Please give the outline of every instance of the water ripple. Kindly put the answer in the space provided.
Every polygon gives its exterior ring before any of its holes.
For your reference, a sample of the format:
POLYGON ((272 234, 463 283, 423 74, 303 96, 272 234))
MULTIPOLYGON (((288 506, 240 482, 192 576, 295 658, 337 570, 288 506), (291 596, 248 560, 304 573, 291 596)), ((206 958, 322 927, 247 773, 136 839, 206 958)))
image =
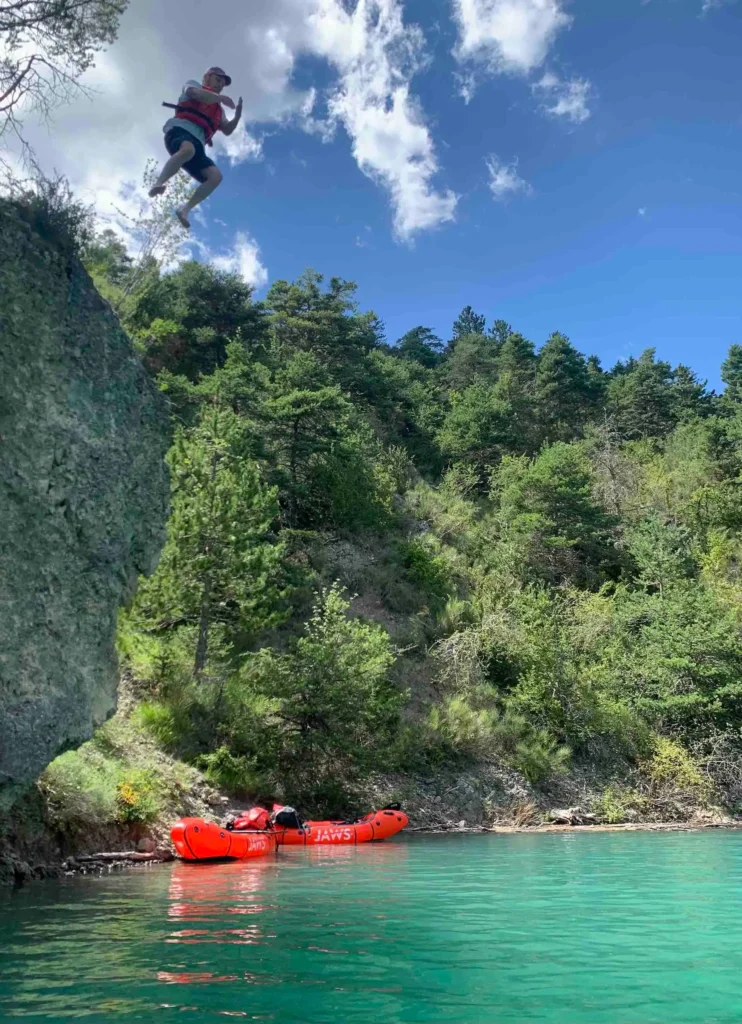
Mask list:
POLYGON ((739 978, 742 967, 742 836, 734 833, 672 834, 583 834, 413 837, 387 844, 354 848, 284 849, 276 859, 220 865, 179 864, 143 873, 41 884, 0 898, 0 1021, 203 1023, 231 1018, 290 1023, 445 1022, 465 1024, 736 1024, 740 1017, 739 978))

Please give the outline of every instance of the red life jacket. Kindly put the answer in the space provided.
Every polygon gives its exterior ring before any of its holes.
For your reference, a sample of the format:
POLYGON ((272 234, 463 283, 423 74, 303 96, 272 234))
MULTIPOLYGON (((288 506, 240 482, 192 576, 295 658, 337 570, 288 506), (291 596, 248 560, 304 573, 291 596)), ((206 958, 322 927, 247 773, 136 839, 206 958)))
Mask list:
POLYGON ((258 807, 253 807, 247 812, 237 817, 234 822, 234 830, 265 830, 269 822, 269 814, 264 808, 258 807))
MULTIPOLYGON (((176 117, 190 121, 198 125, 204 130, 206 144, 211 145, 213 136, 220 127, 223 114, 222 106, 218 103, 212 104, 201 102, 193 99, 189 99, 183 103, 178 103, 176 107, 176 117)), ((200 87, 206 90, 206 85, 200 87)))

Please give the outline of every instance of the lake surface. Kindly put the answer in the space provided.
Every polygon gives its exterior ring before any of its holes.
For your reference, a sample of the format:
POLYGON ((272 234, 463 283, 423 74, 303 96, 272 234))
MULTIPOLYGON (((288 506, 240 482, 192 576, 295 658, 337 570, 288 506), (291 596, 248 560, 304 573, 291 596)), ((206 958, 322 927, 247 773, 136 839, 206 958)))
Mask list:
POLYGON ((210 866, 178 864, 98 879, 73 878, 0 895, 0 1021, 179 1022, 202 1024, 227 1020, 354 1024, 397 1022, 624 1024, 739 1022, 742 1017, 742 833, 414 836, 372 846, 282 850, 275 859, 210 866))

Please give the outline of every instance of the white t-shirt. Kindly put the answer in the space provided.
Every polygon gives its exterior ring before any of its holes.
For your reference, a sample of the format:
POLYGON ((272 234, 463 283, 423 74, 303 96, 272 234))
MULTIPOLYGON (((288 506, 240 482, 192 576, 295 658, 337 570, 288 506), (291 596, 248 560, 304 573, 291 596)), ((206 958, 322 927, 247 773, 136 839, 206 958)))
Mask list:
MULTIPOLYGON (((189 120, 173 117, 166 121, 163 127, 164 134, 173 128, 180 128, 189 132, 205 146, 206 142, 205 131, 201 126, 189 120)), ((202 88, 201 83, 195 80, 189 80, 184 85, 178 101, 179 105, 185 103, 188 99, 186 91, 189 88, 202 88)))

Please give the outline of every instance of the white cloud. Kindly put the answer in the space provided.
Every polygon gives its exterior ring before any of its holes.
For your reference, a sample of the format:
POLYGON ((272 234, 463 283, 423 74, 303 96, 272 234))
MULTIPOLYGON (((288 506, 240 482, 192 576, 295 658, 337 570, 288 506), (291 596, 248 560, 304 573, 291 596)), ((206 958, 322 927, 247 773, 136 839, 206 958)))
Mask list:
POLYGON ((457 197, 452 191, 438 192, 432 184, 438 165, 433 142, 418 103, 409 90, 411 78, 425 63, 424 39, 418 26, 404 26, 400 0, 360 0, 351 13, 337 0, 319 0, 319 9, 310 20, 316 33, 314 45, 339 71, 339 81, 328 102, 330 120, 342 123, 351 138, 353 154, 361 170, 388 190, 393 206, 395 231, 402 240, 409 240, 415 233, 454 219, 457 197))
POLYGON ((458 95, 463 99, 466 104, 470 103, 474 96, 476 91, 476 76, 472 73, 462 73, 454 72, 454 78, 457 88, 458 95))
POLYGON ((642 218, 646 217, 647 209, 646 207, 642 207, 637 210, 638 215, 642 218))
MULTIPOLYGON (((542 67, 560 32, 571 25, 572 17, 565 12, 562 0, 452 0, 454 17, 458 28, 458 38, 454 53, 457 60, 469 69, 464 73, 456 73, 457 91, 467 104, 475 93, 478 75, 508 73, 529 76, 542 67)), ((541 93, 544 98, 542 109, 551 116, 564 117, 576 124, 584 122, 590 115, 588 100, 593 90, 588 80, 577 78, 563 80, 548 71, 532 88, 535 93, 541 93)))
MULTIPOLYGON (((43 124, 27 128, 42 167, 66 173, 74 187, 114 220, 121 188, 140 181, 146 158, 166 159, 160 127, 170 112, 162 110, 160 101, 174 102, 185 79, 199 78, 210 62, 217 62, 235 79, 227 91, 233 98, 244 97, 244 125, 230 137, 219 137, 214 150, 232 165, 262 158, 265 132, 256 126, 296 125, 327 140, 341 123, 350 136, 353 153, 362 171, 385 188, 391 199, 396 233, 403 238, 453 218, 457 196, 432 184, 438 165, 432 136, 410 86, 412 75, 425 63, 424 42, 419 28, 403 25, 402 0, 359 0, 352 12, 345 0, 234 0, 223 0, 218 18, 205 18, 201 0, 132 0, 122 19, 118 41, 99 58, 87 81, 96 90, 92 99, 81 97, 59 111, 50 131, 43 124), (296 63, 304 54, 327 60, 336 77, 329 99, 329 119, 316 116, 317 90, 296 88, 292 82, 296 63)), ((222 189, 231 188, 228 174, 222 189)))
POLYGON ((707 13, 712 10, 727 6, 733 3, 737 2, 737 0, 703 0, 702 13, 707 13))
POLYGON ((589 118, 591 113, 588 104, 592 91, 592 86, 588 80, 576 78, 568 80, 561 79, 552 72, 546 72, 543 77, 532 86, 533 92, 543 97, 543 108, 546 113, 554 117, 563 117, 575 124, 581 124, 589 118))
POLYGON ((267 283, 269 278, 267 269, 260 260, 260 250, 258 244, 246 232, 238 231, 235 236, 233 247, 229 252, 220 254, 212 253, 202 245, 202 251, 208 262, 218 269, 239 275, 243 281, 257 289, 264 287, 267 283))
POLYGON ((491 155, 485 160, 489 174, 489 187, 495 199, 501 201, 506 199, 513 195, 519 194, 530 195, 533 191, 532 186, 517 173, 517 161, 505 165, 496 155, 491 155))
POLYGON ((493 71, 527 74, 542 65, 559 32, 570 25, 572 18, 565 13, 559 0, 453 0, 454 17, 458 26, 459 36, 455 54, 460 61, 470 60, 486 65, 493 71))
POLYGON ((214 148, 218 156, 223 153, 228 159, 231 167, 249 161, 260 161, 263 156, 263 139, 248 132, 243 122, 238 127, 230 137, 220 133, 214 138, 214 148))

